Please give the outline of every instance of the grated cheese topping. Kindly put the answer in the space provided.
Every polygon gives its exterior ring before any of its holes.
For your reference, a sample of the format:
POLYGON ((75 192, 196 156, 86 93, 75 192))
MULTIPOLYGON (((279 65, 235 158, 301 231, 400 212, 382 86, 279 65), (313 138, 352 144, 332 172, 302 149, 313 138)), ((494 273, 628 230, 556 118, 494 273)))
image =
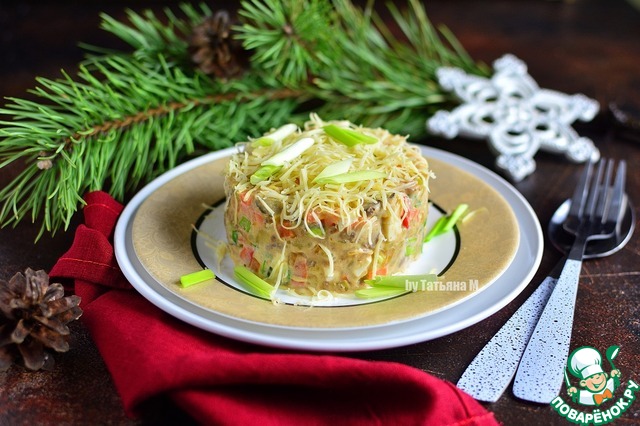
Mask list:
MULTIPOLYGON (((255 144, 251 141, 241 144, 241 151, 231 157, 226 173, 234 183, 236 191, 256 198, 272 217, 279 211, 280 225, 292 229, 302 226, 319 239, 324 239, 323 230, 314 233, 311 228, 321 226, 319 218, 328 215, 338 215, 337 225, 341 230, 362 218, 369 221, 377 219, 364 213, 367 207, 380 201, 382 209, 387 209, 390 199, 421 187, 428 189, 428 180, 431 175, 426 161, 417 147, 407 144, 405 136, 394 135, 383 129, 362 128, 347 121, 325 122, 313 113, 304 127, 279 140, 275 139, 269 144, 255 144), (305 138, 312 138, 314 143, 293 159, 284 163, 283 167, 269 177, 254 185, 249 179, 263 164, 293 144, 305 138), (384 177, 344 183, 318 183, 313 180, 329 166, 347 159, 351 160, 349 172, 371 171, 384 173, 384 177), (330 137, 322 128, 329 123, 377 138, 378 143, 348 146, 330 137)), ((365 222, 359 230, 364 234, 373 227, 365 222)), ((391 212, 400 221, 402 212, 392 208, 391 212)), ((368 240, 372 240, 371 235, 365 235, 368 240)))

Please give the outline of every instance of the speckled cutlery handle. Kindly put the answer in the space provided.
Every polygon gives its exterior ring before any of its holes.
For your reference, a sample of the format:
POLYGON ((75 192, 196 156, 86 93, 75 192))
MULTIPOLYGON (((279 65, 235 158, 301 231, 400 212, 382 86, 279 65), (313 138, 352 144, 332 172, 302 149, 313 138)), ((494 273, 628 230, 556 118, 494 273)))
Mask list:
POLYGON ((554 277, 548 276, 484 347, 469 365, 456 385, 479 401, 496 402, 510 383, 516 371, 518 364, 532 333, 557 281, 554 277))
POLYGON ((515 396, 525 400, 541 403, 549 403, 559 394, 562 384, 569 351, 576 297, 582 262, 580 260, 568 259, 563 270, 526 348, 516 374, 513 390, 515 396))

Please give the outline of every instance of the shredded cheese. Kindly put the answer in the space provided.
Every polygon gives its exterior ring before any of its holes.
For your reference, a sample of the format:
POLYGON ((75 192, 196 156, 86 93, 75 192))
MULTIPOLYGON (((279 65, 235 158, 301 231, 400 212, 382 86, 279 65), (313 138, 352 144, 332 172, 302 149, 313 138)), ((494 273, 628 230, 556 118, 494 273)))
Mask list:
POLYGON ((333 256, 331 252, 327 247, 322 244, 318 244, 318 245, 322 250, 327 255, 329 263, 329 270, 326 275, 328 279, 332 279, 334 275, 334 261, 333 256))
MULTIPOLYGON (((364 217, 365 205, 381 200, 385 209, 389 196, 402 196, 407 188, 419 185, 427 186, 429 174, 426 164, 418 148, 406 144, 406 137, 392 134, 383 129, 367 129, 368 133, 378 138, 379 143, 357 145, 350 147, 331 139, 321 128, 327 124, 313 114, 303 132, 295 132, 269 146, 253 146, 246 144, 243 152, 232 156, 227 173, 237 178, 239 190, 254 194, 261 200, 291 200, 283 208, 282 221, 288 221, 309 228, 310 223, 306 213, 313 211, 331 211, 340 213, 342 223, 350 223, 359 217, 364 217), (327 166, 349 158, 354 158, 350 171, 372 170, 385 173, 385 178, 338 184, 320 184, 312 182, 327 166), (315 142, 277 173, 257 185, 250 184, 249 178, 264 162, 298 141, 306 138, 312 138, 315 142)), ((347 122, 332 122, 340 126, 357 128, 347 122)), ((401 212, 393 211, 393 215, 399 220, 401 212)))

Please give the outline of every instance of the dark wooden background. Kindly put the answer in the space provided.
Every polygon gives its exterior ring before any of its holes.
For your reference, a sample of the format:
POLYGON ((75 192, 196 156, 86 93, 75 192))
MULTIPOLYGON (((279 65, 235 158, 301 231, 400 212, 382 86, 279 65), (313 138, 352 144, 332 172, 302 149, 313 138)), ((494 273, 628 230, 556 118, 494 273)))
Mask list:
MULTIPOLYGON (((603 112, 592 122, 575 126, 580 133, 593 139, 604 155, 629 160, 628 191, 635 203, 637 216, 640 203, 640 142, 621 138, 615 131, 607 111, 609 102, 625 102, 640 106, 640 12, 623 0, 511 1, 434 0, 425 2, 431 21, 449 27, 475 59, 490 63, 505 53, 513 53, 527 63, 531 74, 541 87, 572 93, 583 93, 598 100, 603 112)), ((188 423, 188 415, 163 401, 151 401, 138 419, 127 418, 101 357, 80 321, 72 324, 74 338, 71 351, 56 356, 57 366, 53 372, 28 372, 16 366, 0 374, 0 424, 163 424, 188 423)), ((122 18, 126 7, 136 10, 178 5, 173 1, 38 1, 0 3, 0 96, 26 97, 37 76, 58 77, 61 68, 72 72, 84 53, 76 46, 79 41, 102 46, 114 45, 114 40, 98 28, 100 11, 122 18)), ((603 349, 614 343, 623 347, 616 362, 624 377, 640 382, 640 239, 637 231, 630 243, 620 252, 608 258, 586 262, 582 272, 572 346, 593 345, 603 349)), ((527 297, 561 256, 545 241, 546 246, 541 266, 530 286, 508 306, 482 322, 457 333, 428 342, 395 349, 355 354, 359 358, 402 362, 455 383, 474 356, 527 297)), ((39 226, 24 222, 14 229, 0 229, 0 278, 6 279, 27 267, 48 270, 70 245, 74 229, 33 242, 39 226)), ((540 152, 536 157, 538 168, 535 174, 515 186, 531 203, 544 228, 558 204, 569 195, 581 168, 566 162, 560 157, 540 152)), ((518 401, 509 391, 496 403, 486 405, 505 424, 568 424, 548 407, 518 401)), ((476 141, 430 139, 422 142, 465 156, 491 168, 494 160, 485 143, 476 141)), ((640 403, 636 402, 615 424, 640 424, 640 403)), ((4 185, 17 171, 16 166, 0 169, 0 185, 4 185)))

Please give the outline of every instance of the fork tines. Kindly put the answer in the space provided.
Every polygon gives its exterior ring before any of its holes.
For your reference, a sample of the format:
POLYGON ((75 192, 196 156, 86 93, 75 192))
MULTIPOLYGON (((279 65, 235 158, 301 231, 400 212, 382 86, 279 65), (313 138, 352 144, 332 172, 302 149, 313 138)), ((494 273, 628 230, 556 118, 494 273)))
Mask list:
POLYGON ((613 192, 606 221, 609 222, 616 222, 619 218, 624 206, 625 189, 626 179, 626 160, 621 160, 618 165, 618 168, 614 184, 614 192, 613 192))
POLYGON ((603 237, 613 233, 623 207, 626 172, 626 160, 621 160, 618 165, 615 180, 612 182, 615 163, 613 159, 602 159, 597 164, 597 168, 594 172, 594 162, 589 162, 586 166, 572 197, 570 210, 564 228, 575 234, 581 222, 585 219, 592 221, 599 221, 602 225, 603 237))

